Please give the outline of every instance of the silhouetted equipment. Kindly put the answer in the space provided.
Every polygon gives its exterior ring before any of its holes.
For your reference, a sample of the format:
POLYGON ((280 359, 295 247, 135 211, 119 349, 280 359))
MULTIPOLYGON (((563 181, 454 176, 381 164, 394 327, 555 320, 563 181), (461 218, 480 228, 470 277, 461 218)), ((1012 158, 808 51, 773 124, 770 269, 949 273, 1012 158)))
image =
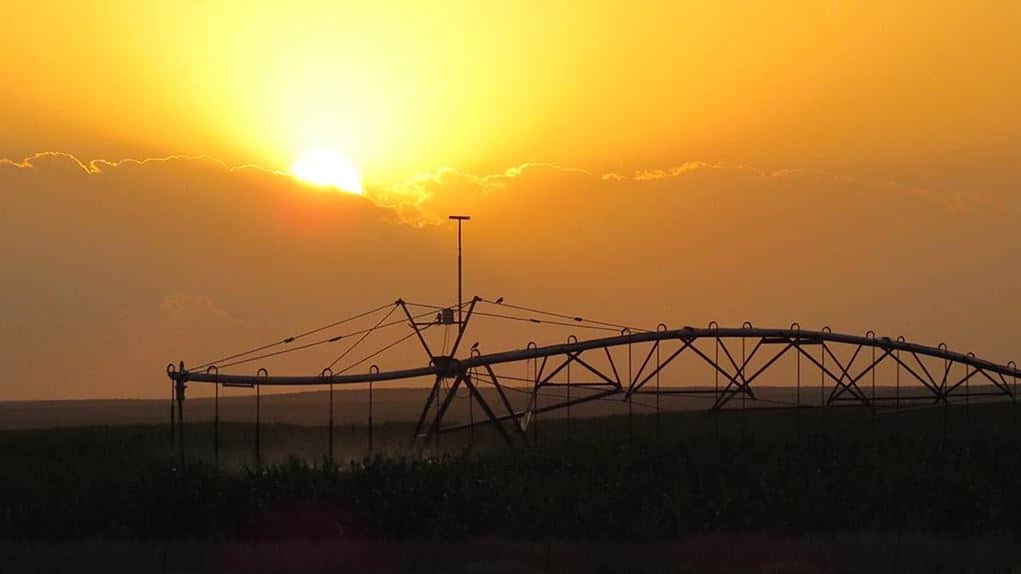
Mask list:
MULTIPOLYGON (((481 424, 492 424, 508 443, 532 444, 525 430, 536 423, 537 415, 593 401, 624 401, 630 414, 632 403, 658 412, 661 396, 705 400, 713 412, 730 407, 733 402, 795 408, 858 405, 877 413, 947 405, 954 401, 1010 399, 1016 405, 1016 380, 1021 373, 1013 362, 1003 365, 981 359, 970 353, 951 352, 944 344, 933 347, 867 333, 863 336, 832 332, 827 326, 818 331, 804 330, 796 322, 788 328, 754 328, 749 322, 738 328, 724 328, 713 322, 703 329, 694 327, 642 329, 474 297, 455 306, 465 316, 451 349, 436 353, 422 334, 437 323, 420 321, 433 313, 453 318, 453 308, 398 300, 390 305, 190 369, 182 363, 166 367, 172 383, 171 419, 172 443, 180 460, 184 460, 183 407, 187 383, 206 383, 226 387, 256 388, 256 461, 260 461, 258 398, 261 386, 303 386, 369 384, 369 444, 372 449, 372 385, 427 377, 433 380, 417 423, 413 439, 426 439, 481 424), (475 342, 465 357, 457 354, 466 328, 474 315, 534 324, 568 326, 605 332, 605 336, 584 340, 571 335, 564 343, 541 346, 530 343, 523 348, 483 354, 475 342), (271 375, 263 368, 256 375, 226 372, 225 368, 346 340, 357 334, 359 338, 318 375, 271 375), (374 364, 365 371, 354 370, 410 338, 417 338, 429 361, 421 367, 382 371, 374 364), (756 395, 753 385, 768 371, 775 370, 783 357, 789 357, 794 370, 793 402, 770 400, 756 395), (660 375, 684 356, 710 370, 713 376, 700 386, 664 384, 660 375), (411 331, 335 372, 332 368, 375 331, 403 326, 411 331), (470 404, 480 407, 485 419, 444 426, 444 417, 463 386, 470 404), (387 312, 370 328, 291 345, 311 336, 388 308, 387 312), (802 363, 820 370, 819 403, 805 405, 801 391, 802 363), (881 364, 896 370, 894 395, 877 392, 876 377, 881 364), (510 393, 528 394, 527 406, 516 409, 508 398, 510 393), (902 373, 917 384, 915 394, 902 393, 902 373), (482 385, 493 388, 497 402, 491 404, 480 391, 482 385), (623 353, 628 365, 619 365, 613 351, 623 353), (398 308, 406 318, 387 321, 398 308), (642 396, 655 396, 654 404, 641 403, 642 396), (513 375, 523 364, 526 377, 513 375), (963 375, 955 375, 955 367, 963 367, 963 375)), ((332 455, 332 400, 330 418, 330 451, 332 455)))
MULTIPOLYGON (((457 302, 463 301, 462 296, 462 223, 471 219, 470 216, 462 215, 450 215, 448 219, 457 221, 457 234, 458 256, 457 263, 458 267, 457 276, 458 289, 457 296, 457 302)), ((458 319, 459 331, 464 331, 464 323, 461 314, 461 308, 459 304, 458 309, 458 319)))
POLYGON ((444 308, 441 312, 437 314, 437 318, 436 322, 440 324, 448 325, 454 324, 454 313, 453 309, 449 308, 444 308))

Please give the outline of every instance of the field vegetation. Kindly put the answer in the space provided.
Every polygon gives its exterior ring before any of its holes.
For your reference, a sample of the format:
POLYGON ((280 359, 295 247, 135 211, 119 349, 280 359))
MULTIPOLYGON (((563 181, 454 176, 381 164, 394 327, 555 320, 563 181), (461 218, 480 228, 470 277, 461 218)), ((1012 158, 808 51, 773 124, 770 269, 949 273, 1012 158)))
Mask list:
POLYGON ((283 425, 261 426, 262 465, 254 461, 254 428, 248 424, 222 424, 219 466, 212 455, 212 424, 187 425, 184 463, 172 462, 166 426, 96 427, 2 432, 0 438, 4 461, 0 474, 0 537, 10 540, 65 541, 93 537, 134 540, 384 539, 389 540, 446 540, 493 536, 524 540, 651 542, 724 532, 761 532, 795 535, 847 530, 894 531, 972 534, 1015 532, 1021 527, 1021 428, 1010 405, 975 405, 878 415, 855 409, 689 413, 540 421, 528 434, 538 446, 507 448, 490 428, 442 436, 441 442, 412 448, 410 424, 386 424, 374 429, 374 454, 366 453, 367 429, 351 426, 336 429, 336 459, 326 458, 326 428, 283 425))

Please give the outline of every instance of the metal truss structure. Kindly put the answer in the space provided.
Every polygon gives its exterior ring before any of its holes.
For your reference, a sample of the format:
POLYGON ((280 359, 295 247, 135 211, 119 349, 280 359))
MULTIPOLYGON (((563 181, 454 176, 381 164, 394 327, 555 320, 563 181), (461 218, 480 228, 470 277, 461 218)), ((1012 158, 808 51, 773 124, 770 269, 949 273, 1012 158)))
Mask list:
MULTIPOLYGON (((638 329, 506 304, 477 298, 451 308, 424 306, 431 310, 414 316, 405 301, 397 300, 389 312, 401 309, 405 317, 387 324, 388 313, 376 326, 404 324, 411 329, 400 341, 416 337, 429 359, 427 366, 386 372, 373 365, 361 373, 333 372, 330 366, 314 376, 271 376, 262 368, 255 375, 225 373, 224 368, 287 351, 255 354, 323 330, 318 329, 190 370, 183 363, 166 368, 172 384, 171 423, 181 426, 186 385, 204 383, 220 386, 254 388, 257 394, 261 386, 329 386, 331 393, 330 432, 332 457, 332 390, 335 385, 369 384, 371 433, 371 385, 425 378, 432 381, 412 438, 419 441, 480 425, 493 425, 508 444, 530 445, 527 430, 539 414, 563 410, 591 401, 612 400, 626 403, 629 415, 635 398, 653 396, 658 413, 660 397, 679 396, 704 399, 713 411, 733 407, 736 402, 757 402, 756 385, 787 356, 787 370, 794 364, 794 372, 783 376, 797 394, 788 407, 833 407, 851 405, 876 410, 911 404, 936 404, 975 400, 1016 400, 1016 380, 1021 373, 1015 363, 998 364, 940 346, 933 347, 868 333, 864 336, 802 329, 796 323, 787 328, 722 327, 713 322, 705 327, 638 329), (476 348, 458 354, 465 330, 474 314, 542 324, 587 325, 614 332, 607 336, 582 340, 571 335, 566 342, 483 354, 476 348), (485 416, 481 420, 444 425, 445 418, 461 388, 485 416), (661 384, 661 378, 684 362, 694 363, 711 374, 711 380, 695 381, 696 385, 661 384), (422 333, 433 324, 457 325, 457 337, 450 352, 436 354, 422 333), (478 304, 544 315, 544 319, 483 312, 478 304), (895 375, 895 393, 877 391, 877 374, 883 366, 884 376, 895 375), (802 379, 812 373, 814 400, 802 401, 802 379), (515 407, 507 393, 527 394, 527 405, 515 407), (527 377, 503 375, 512 365, 524 366, 527 377), (544 391, 556 388, 556 400, 539 403, 544 391), (626 366, 614 353, 626 349, 626 366), (902 377, 911 393, 901 394, 902 377), (434 322, 419 321, 435 312, 434 322)), ((335 337, 300 346, 296 350, 341 339, 335 337)))

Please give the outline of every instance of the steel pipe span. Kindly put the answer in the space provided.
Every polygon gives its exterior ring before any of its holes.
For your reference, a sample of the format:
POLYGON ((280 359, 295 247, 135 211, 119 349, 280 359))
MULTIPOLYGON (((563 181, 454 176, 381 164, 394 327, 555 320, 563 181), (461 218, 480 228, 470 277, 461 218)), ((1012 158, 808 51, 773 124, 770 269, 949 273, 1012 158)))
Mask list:
MULTIPOLYGON (((655 411, 659 417, 661 396, 681 395, 712 400, 711 410, 721 410, 737 397, 759 400, 752 384, 789 352, 797 357, 795 376, 796 401, 789 405, 801 408, 801 360, 818 368, 822 377, 818 407, 852 403, 871 409, 892 402, 898 410, 903 401, 929 401, 946 405, 952 400, 995 397, 1008 398, 1016 405, 1016 384, 1021 372, 1014 362, 1002 365, 969 354, 952 351, 942 344, 934 347, 868 333, 863 336, 800 329, 795 323, 788 329, 758 329, 747 323, 739 328, 721 328, 712 323, 705 328, 668 329, 662 324, 655 330, 633 332, 623 327, 619 335, 582 340, 570 336, 565 343, 541 346, 530 343, 524 348, 482 355, 474 346, 466 358, 432 353, 417 324, 405 307, 410 326, 419 340, 430 359, 428 366, 382 372, 373 364, 366 373, 335 374, 327 367, 318 376, 271 375, 263 368, 253 375, 221 373, 214 363, 202 370, 190 371, 183 366, 168 365, 167 374, 172 383, 171 436, 183 459, 184 398, 188 382, 255 388, 256 403, 256 460, 259 461, 259 389, 263 386, 330 386, 330 454, 332 458, 333 425, 332 386, 369 383, 369 441, 372 445, 372 383, 428 377, 434 378, 413 433, 413 440, 434 438, 443 433, 491 423, 507 443, 532 444, 525 430, 534 425, 539 414, 565 408, 569 420, 572 405, 624 397, 630 423, 634 395, 656 396, 655 411), (660 387, 660 373, 685 352, 713 371, 713 388, 660 387), (477 404, 484 416, 464 424, 444 425, 444 418, 463 386, 467 392, 469 406, 477 404), (876 391, 877 366, 885 362, 896 363, 896 393, 892 398, 876 391), (533 370, 524 378, 497 373, 494 367, 523 362, 533 370), (928 394, 900 396, 901 372, 905 372, 928 394), (855 348, 849 359, 842 360, 830 348, 832 343, 855 348), (524 392, 528 397, 524 409, 510 401, 507 391, 524 392), (627 348, 627 363, 618 368, 610 349, 627 348), (540 405, 546 387, 562 387, 565 392, 540 405), (583 353, 603 350, 607 365, 600 366, 583 353), (571 365, 590 378, 571 384, 571 365), (632 348, 644 344, 638 363, 632 363, 632 348), (506 380, 524 381, 528 391, 506 385, 506 380), (698 348, 700 340, 713 343, 713 354, 698 348), (481 386, 492 387, 497 397, 486 399, 481 386), (944 362, 940 367, 928 368, 922 358, 944 362), (871 393, 859 385, 871 374, 871 393), (951 375, 954 366, 964 366, 964 376, 951 375), (970 388, 971 379, 981 380, 987 387, 970 388), (871 357, 856 365, 864 348, 871 357), (805 347, 818 347, 818 355, 808 352, 805 347), (679 342, 666 350, 662 342, 679 342), (755 368, 750 367, 754 356, 759 359, 755 368), (758 355, 763 347, 773 349, 758 355), (741 352, 736 354, 738 340, 741 352)), ((455 354, 465 325, 461 329, 450 354, 455 354)), ((474 298, 467 312, 469 319, 479 298, 474 298)))
POLYGON ((296 386, 315 385, 339 385, 400 380, 433 376, 454 377, 471 369, 561 355, 573 355, 589 350, 625 346, 631 344, 675 340, 691 342, 701 339, 739 339, 756 338, 764 341, 795 346, 828 342, 856 345, 866 348, 876 348, 891 352, 897 351, 935 358, 969 366, 979 371, 1012 377, 1021 377, 1021 370, 1012 364, 1004 365, 981 359, 971 354, 883 337, 860 336, 826 331, 814 331, 798 329, 686 327, 680 329, 647 331, 552 345, 513 350, 473 356, 443 364, 403 370, 330 375, 262 375, 218 373, 214 370, 193 372, 168 365, 167 374, 172 381, 246 385, 296 386))

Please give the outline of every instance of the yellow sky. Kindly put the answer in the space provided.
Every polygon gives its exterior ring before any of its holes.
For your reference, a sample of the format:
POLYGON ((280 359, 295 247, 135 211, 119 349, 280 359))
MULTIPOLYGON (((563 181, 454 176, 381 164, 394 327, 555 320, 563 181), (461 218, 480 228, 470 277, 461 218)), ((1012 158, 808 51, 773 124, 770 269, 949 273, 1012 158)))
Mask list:
MULTIPOLYGON (((13 2, 0 19, 0 235, 5 329, 0 330, 0 399, 164 395, 163 364, 246 348, 401 297, 440 304, 453 303, 452 211, 472 214, 466 233, 466 292, 629 324, 789 325, 898 336, 1002 361, 1019 358, 1016 318, 1021 310, 1020 234, 1021 126, 1021 17, 1017 2, 265 2, 13 2), (309 149, 342 154, 365 175, 363 198, 304 185, 281 173, 309 149), (74 377, 52 377, 53 364, 76 368, 74 377)), ((497 343, 480 332, 485 347, 522 346, 533 333, 501 333, 497 343)), ((265 365, 274 372, 319 373, 322 363, 265 365)), ((384 368, 423 360, 415 349, 384 368)))
POLYGON ((766 168, 807 167, 883 171, 895 166, 910 176, 924 177, 935 157, 952 162, 970 161, 1012 147, 1021 129, 1016 112, 1019 21, 1017 3, 901 2, 675 2, 671 3, 489 2, 102 2, 80 3, 19 2, 7 7, 0 46, 7 55, 2 83, 2 155, 15 158, 48 148, 94 157, 205 153, 232 162, 284 168, 304 149, 327 146, 346 154, 372 178, 389 181, 445 165, 487 173, 526 161, 550 161, 603 170, 657 166, 683 159, 742 162, 766 168))

